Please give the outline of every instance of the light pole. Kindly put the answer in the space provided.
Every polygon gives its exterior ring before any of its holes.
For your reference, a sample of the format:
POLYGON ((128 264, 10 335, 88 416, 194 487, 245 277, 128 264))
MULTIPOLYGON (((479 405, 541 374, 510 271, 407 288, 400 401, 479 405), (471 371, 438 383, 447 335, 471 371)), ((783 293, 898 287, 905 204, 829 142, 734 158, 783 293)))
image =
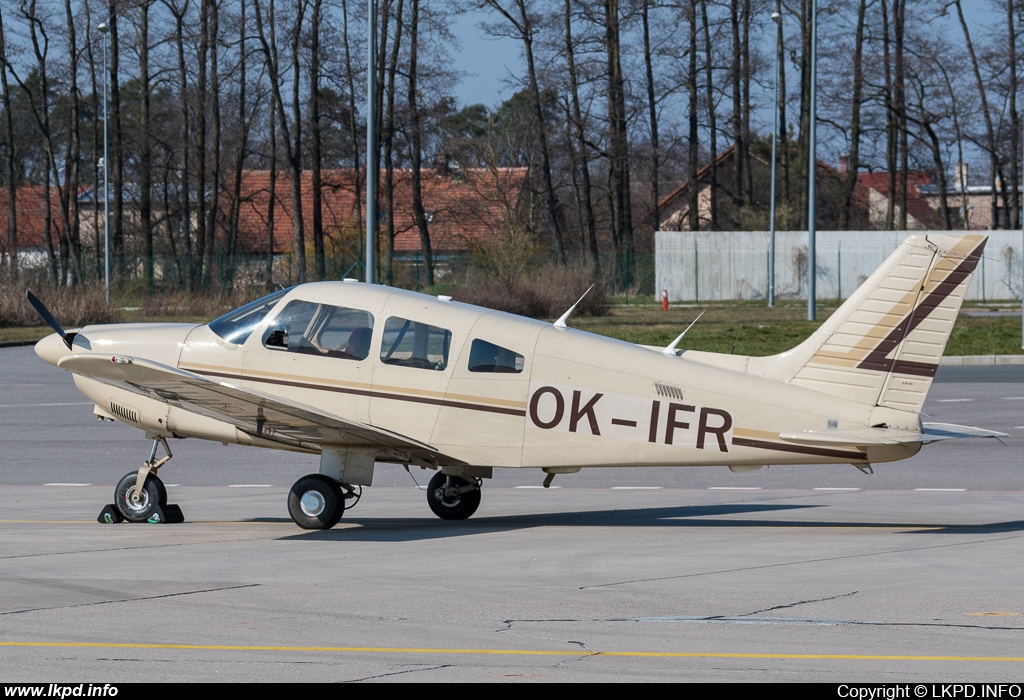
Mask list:
POLYGON ((772 136, 770 213, 769 271, 768 288, 768 306, 772 308, 775 304, 775 293, 776 213, 776 177, 777 163, 776 144, 779 127, 779 75, 781 68, 779 57, 779 48, 782 32, 782 15, 778 12, 772 12, 771 19, 777 24, 776 39, 776 62, 774 80, 774 122, 772 136))
POLYGON ((368 37, 367 112, 366 142, 367 146, 366 169, 366 214, 366 249, 365 258, 366 262, 365 279, 367 283, 375 283, 375 257, 377 220, 376 197, 377 175, 377 160, 375 127, 376 117, 375 106, 376 102, 375 91, 375 44, 377 15, 376 10, 376 0, 368 0, 368 37))
POLYGON ((808 185, 808 295, 807 319, 811 321, 816 320, 816 201, 816 114, 817 98, 816 89, 817 67, 817 0, 811 0, 811 56, 809 122, 808 185))
POLYGON ((104 224, 105 284, 105 305, 110 306, 110 269, 111 265, 110 252, 109 221, 109 182, 108 159, 108 91, 109 72, 108 57, 108 41, 109 25, 104 22, 99 24, 97 28, 103 36, 104 70, 103 106, 104 138, 104 156, 102 161, 104 178, 104 224))

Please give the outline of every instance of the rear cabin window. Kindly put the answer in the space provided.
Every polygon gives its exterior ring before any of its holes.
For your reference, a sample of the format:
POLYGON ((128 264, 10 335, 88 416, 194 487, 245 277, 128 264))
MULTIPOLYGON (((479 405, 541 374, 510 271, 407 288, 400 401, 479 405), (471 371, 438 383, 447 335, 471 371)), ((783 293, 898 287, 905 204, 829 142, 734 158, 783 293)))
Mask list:
POLYGON ((522 373, 525 361, 524 356, 513 351, 480 339, 473 339, 471 347, 468 369, 471 372, 494 373, 522 373))
POLYGON ((264 332, 263 343, 268 349, 351 360, 363 360, 368 356, 374 321, 373 314, 360 310, 301 300, 290 301, 264 332))
POLYGON ((439 327, 398 317, 391 317, 386 322, 383 335, 380 358, 383 363, 408 367, 441 371, 447 368, 452 336, 450 331, 439 327))

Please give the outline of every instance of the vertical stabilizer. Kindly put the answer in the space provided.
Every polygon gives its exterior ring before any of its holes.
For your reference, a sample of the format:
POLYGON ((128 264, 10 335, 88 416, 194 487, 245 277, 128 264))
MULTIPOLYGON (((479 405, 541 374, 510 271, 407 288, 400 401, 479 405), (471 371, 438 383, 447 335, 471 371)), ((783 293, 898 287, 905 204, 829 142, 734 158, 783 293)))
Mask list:
POLYGON ((988 237, 983 235, 914 235, 909 237, 863 285, 804 343, 785 353, 773 357, 751 358, 749 371, 864 403, 920 412, 971 280, 988 237))

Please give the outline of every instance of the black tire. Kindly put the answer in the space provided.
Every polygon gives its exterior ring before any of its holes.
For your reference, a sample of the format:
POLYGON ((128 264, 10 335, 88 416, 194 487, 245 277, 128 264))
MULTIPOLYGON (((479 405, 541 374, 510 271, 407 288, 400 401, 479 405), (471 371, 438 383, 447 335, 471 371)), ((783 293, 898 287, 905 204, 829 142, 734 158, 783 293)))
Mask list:
POLYGON ((152 481, 156 486, 158 493, 158 504, 161 506, 166 506, 168 496, 166 486, 159 477, 152 473, 148 478, 147 482, 152 481))
POLYGON ((340 485, 334 480, 319 474, 311 474, 298 479, 291 489, 288 498, 288 510, 293 521, 301 528, 310 530, 329 529, 338 523, 344 511, 344 499, 340 485))
POLYGON ((125 475, 118 483, 115 489, 115 506, 128 522, 146 522, 160 504, 161 494, 166 502, 166 490, 161 482, 153 475, 149 475, 144 484, 142 493, 138 504, 134 503, 131 498, 135 491, 138 474, 136 470, 125 475))
POLYGON ((481 491, 478 487, 472 491, 466 492, 453 498, 445 496, 445 490, 450 478, 452 486, 463 487, 472 483, 459 477, 450 477, 439 471, 430 479, 427 489, 427 498, 428 504, 433 513, 444 520, 464 520, 473 515, 479 507, 481 500, 481 491))

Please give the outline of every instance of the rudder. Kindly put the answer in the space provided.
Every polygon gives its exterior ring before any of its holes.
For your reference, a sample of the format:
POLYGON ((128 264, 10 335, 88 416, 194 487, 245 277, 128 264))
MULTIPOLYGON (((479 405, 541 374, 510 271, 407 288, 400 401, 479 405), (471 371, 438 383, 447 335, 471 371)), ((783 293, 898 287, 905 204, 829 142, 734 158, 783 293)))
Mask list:
POLYGON ((751 358, 750 371, 867 404, 920 412, 988 237, 983 235, 916 235, 910 236, 862 286, 806 341, 789 352, 769 358, 751 358))

